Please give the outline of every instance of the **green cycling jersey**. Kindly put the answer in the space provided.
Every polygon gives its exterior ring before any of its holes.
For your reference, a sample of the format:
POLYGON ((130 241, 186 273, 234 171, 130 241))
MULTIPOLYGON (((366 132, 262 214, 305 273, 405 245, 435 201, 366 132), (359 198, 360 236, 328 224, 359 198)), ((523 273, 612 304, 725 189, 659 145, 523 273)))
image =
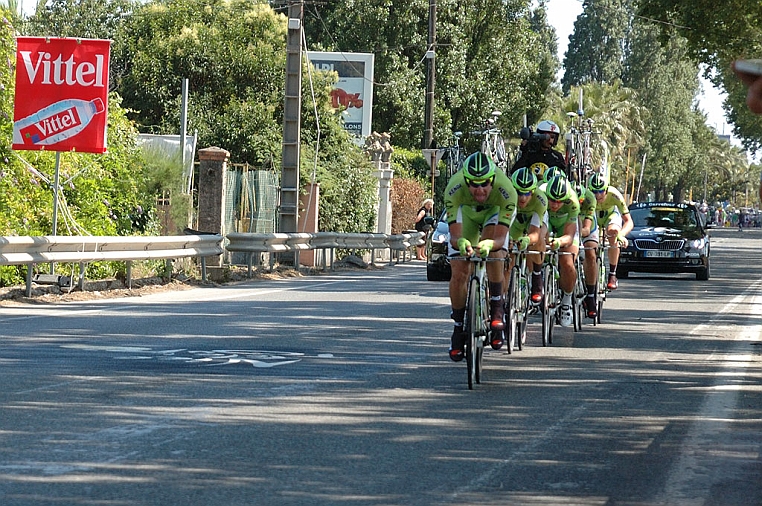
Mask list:
POLYGON ((461 170, 452 176, 445 190, 445 197, 444 202, 447 213, 448 224, 456 223, 459 209, 463 216, 475 221, 480 221, 498 212, 497 222, 507 227, 511 225, 517 204, 517 195, 511 180, 501 171, 496 172, 491 191, 485 202, 481 203, 477 202, 472 195, 461 170))
POLYGON ((580 207, 579 216, 582 220, 586 219, 595 220, 596 206, 596 200, 594 195, 591 190, 585 187, 582 187, 582 191, 578 194, 578 198, 580 207))
POLYGON ((606 226, 611 216, 616 212, 623 216, 629 214, 629 210, 622 195, 619 190, 612 186, 607 186, 606 195, 602 202, 597 202, 596 207, 596 211, 599 225, 602 227, 606 226))
POLYGON ((569 223, 577 223, 577 219, 580 213, 580 204, 576 193, 571 189, 569 189, 569 196, 559 208, 554 213, 549 206, 547 210, 549 230, 556 236, 560 236, 564 234, 564 228, 569 223))
POLYGON ((547 198, 544 192, 537 187, 533 192, 532 197, 524 208, 517 207, 516 212, 516 217, 510 229, 510 238, 515 241, 524 235, 528 233, 529 228, 535 215, 539 217, 541 226, 547 210, 547 198))

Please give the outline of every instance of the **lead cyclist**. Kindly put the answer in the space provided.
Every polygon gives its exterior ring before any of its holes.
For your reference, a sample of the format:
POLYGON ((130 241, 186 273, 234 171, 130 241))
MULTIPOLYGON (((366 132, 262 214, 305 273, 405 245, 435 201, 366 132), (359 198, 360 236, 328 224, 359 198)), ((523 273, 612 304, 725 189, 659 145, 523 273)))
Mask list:
MULTIPOLYGON (((450 258, 469 257, 476 253, 483 258, 507 258, 508 232, 514 217, 517 203, 517 195, 512 183, 502 171, 497 170, 496 164, 484 153, 478 152, 466 158, 462 168, 450 180, 445 191, 445 205, 450 234, 449 253, 450 258)), ((452 271, 449 290, 454 325, 449 352, 450 359, 457 362, 463 360, 466 335, 463 328, 470 263, 461 261, 450 261, 452 271)), ((500 349, 504 342, 503 274, 504 262, 488 262, 487 275, 489 282, 490 304, 491 348, 500 349)))

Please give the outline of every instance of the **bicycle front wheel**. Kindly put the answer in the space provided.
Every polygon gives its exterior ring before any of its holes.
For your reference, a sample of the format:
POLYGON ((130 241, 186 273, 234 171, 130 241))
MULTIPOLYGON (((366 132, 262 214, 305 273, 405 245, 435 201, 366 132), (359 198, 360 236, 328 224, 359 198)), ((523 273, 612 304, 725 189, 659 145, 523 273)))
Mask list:
POLYGON ((552 337, 556 307, 556 301, 557 297, 555 292, 556 282, 552 267, 548 265, 543 269, 544 295, 541 305, 542 319, 542 342, 543 346, 547 346, 552 343, 552 337))
POLYGON ((584 267, 580 257, 578 256, 576 263, 577 276, 574 293, 574 305, 573 309, 574 323, 574 331, 581 331, 584 318, 584 303, 586 295, 586 289, 584 273, 584 267))
POLYGON ((464 326, 466 330, 466 358, 468 373, 468 385, 469 389, 473 389, 474 383, 480 383, 480 371, 476 372, 481 365, 481 354, 478 349, 480 321, 481 316, 478 309, 480 302, 477 298, 479 294, 479 288, 478 279, 472 278, 469 284, 467 300, 467 308, 464 326))
POLYGON ((505 312, 505 326, 507 350, 509 354, 513 353, 516 342, 517 328, 516 330, 517 321, 517 317, 519 309, 520 291, 518 272, 518 267, 513 267, 509 277, 508 290, 504 298, 505 312))
POLYGON ((596 260, 598 272, 599 274, 596 289, 596 303, 597 315, 594 322, 599 325, 602 321, 603 306, 606 298, 606 288, 607 290, 606 281, 606 272, 600 252, 596 260))

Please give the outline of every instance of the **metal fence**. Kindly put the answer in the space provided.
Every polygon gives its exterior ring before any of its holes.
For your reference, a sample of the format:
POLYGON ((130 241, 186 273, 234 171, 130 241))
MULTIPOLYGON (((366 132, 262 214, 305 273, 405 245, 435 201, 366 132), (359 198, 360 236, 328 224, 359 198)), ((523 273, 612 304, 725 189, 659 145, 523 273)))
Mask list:
MULTIPOLYGON (((248 164, 230 164, 226 175, 224 229, 223 234, 234 233, 275 233, 277 229, 277 215, 279 177, 275 170, 256 167, 248 164)), ((235 264, 245 264, 248 260, 245 255, 235 252, 227 252, 225 261, 235 264)))

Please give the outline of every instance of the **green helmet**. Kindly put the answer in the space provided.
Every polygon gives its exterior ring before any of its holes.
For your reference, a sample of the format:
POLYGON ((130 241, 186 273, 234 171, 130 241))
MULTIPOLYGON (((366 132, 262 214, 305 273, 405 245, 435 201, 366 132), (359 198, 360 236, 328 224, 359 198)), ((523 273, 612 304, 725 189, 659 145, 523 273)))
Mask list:
POLYGON ((598 192, 604 190, 608 187, 604 177, 601 174, 597 173, 592 176, 588 182, 588 188, 594 192, 598 192))
POLYGON ((549 167, 545 172, 543 176, 544 182, 548 182, 553 178, 558 175, 560 175, 565 176, 565 175, 562 170, 558 167, 556 166, 552 166, 554 167, 549 167))
POLYGON ((548 182, 545 193, 549 199, 557 201, 565 201, 570 197, 569 184, 565 177, 561 175, 557 175, 548 182))
POLYGON ((489 156, 481 152, 477 152, 468 156, 465 160, 462 167, 463 173, 466 183, 481 183, 494 177, 496 170, 496 164, 491 160, 489 156))
POLYGON ((531 169, 527 167, 522 167, 515 171, 512 176, 512 181, 515 188, 518 192, 526 193, 534 190, 537 186, 537 177, 531 169))

